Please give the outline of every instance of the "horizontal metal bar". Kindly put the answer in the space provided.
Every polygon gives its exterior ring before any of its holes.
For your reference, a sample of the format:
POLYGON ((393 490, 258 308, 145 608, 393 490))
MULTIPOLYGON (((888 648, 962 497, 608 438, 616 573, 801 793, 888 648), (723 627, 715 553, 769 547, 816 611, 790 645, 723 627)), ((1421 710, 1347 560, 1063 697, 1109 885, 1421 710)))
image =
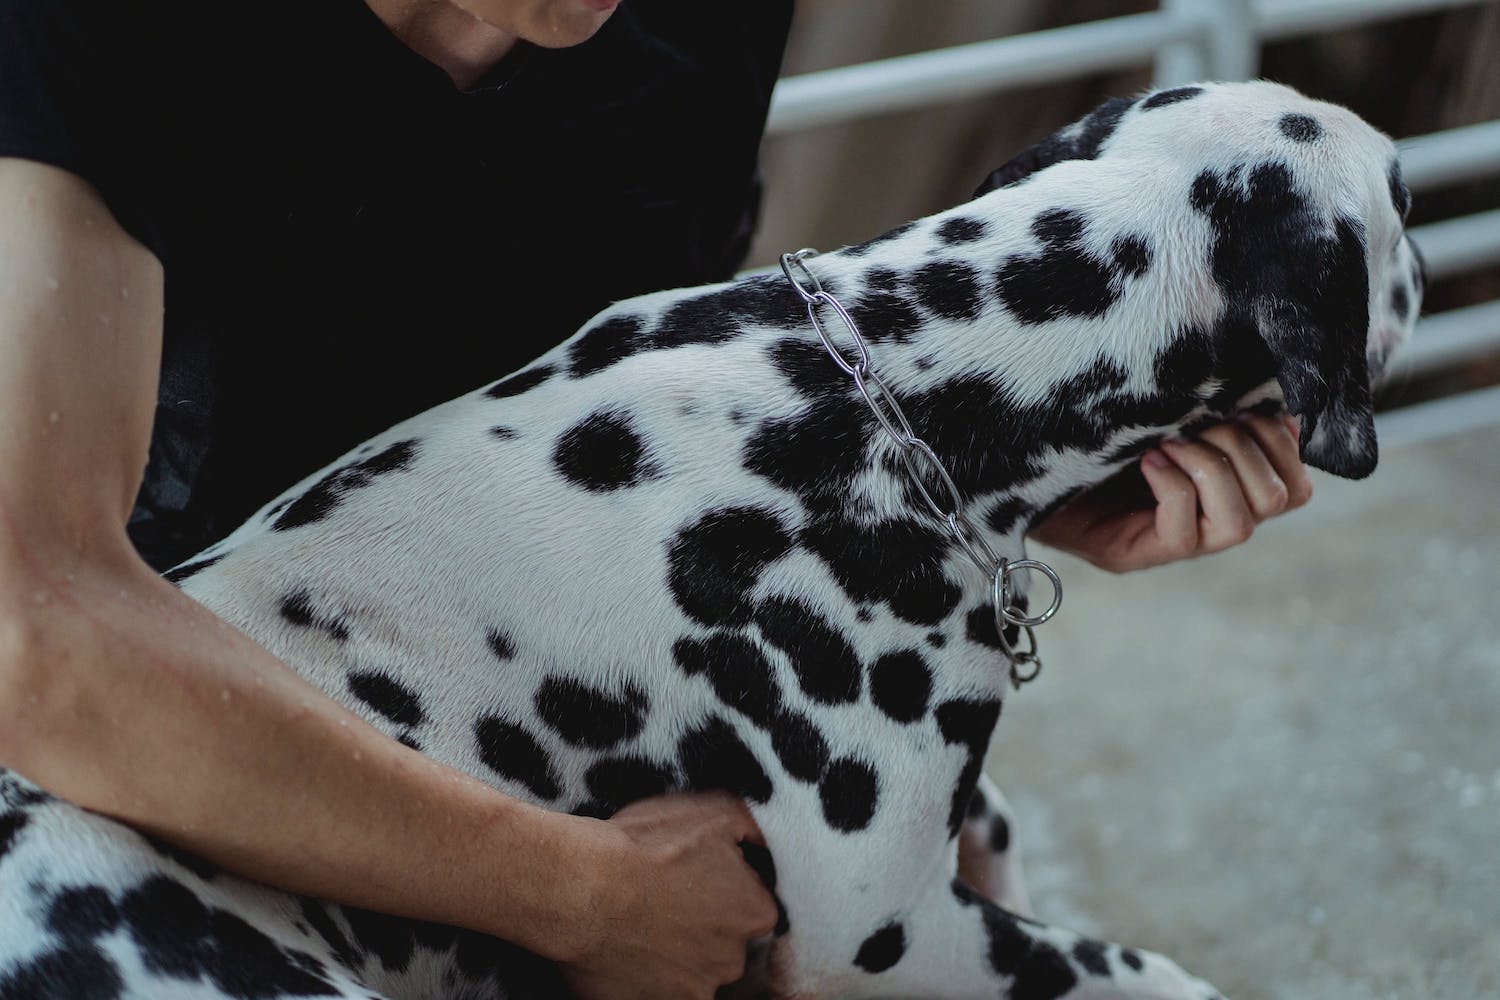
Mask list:
POLYGON ((1412 191, 1423 191, 1500 172, 1500 120, 1402 140, 1399 144, 1403 176, 1412 191))
POLYGON ((1465 6, 1474 6, 1495 0, 1263 0, 1256 12, 1257 27, 1262 40, 1273 41, 1294 36, 1311 34, 1465 6))
POLYGON ((1430 277, 1436 280, 1471 271, 1493 264, 1500 264, 1500 210, 1491 210, 1424 226, 1409 231, 1410 236, 1423 253, 1430 277))
POLYGON ((1437 370, 1488 355, 1500 356, 1500 300, 1434 314, 1421 321, 1409 344, 1397 353, 1387 373, 1387 378, 1396 380, 1427 374, 1437 370))
POLYGON ((1414 446, 1452 435, 1500 426, 1500 385, 1463 393, 1433 401, 1382 413, 1376 418, 1377 438, 1383 451, 1414 446))
POLYGON ((1160 12, 1150 12, 969 44, 785 78, 775 86, 767 130, 774 134, 1024 85, 1082 76, 1091 72, 1147 63, 1165 46, 1199 37, 1203 27, 1198 20, 1160 12))

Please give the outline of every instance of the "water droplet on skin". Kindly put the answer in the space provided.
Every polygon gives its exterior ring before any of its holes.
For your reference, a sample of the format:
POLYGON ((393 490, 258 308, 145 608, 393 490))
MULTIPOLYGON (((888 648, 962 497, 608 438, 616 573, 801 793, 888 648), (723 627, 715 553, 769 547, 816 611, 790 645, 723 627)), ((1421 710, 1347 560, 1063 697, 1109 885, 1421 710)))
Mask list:
POLYGON ((126 287, 121 287, 120 292, 120 296, 122 300, 129 300, 129 289, 126 287))
POLYGON ((39 590, 34 592, 33 597, 35 603, 39 605, 46 605, 49 599, 47 593, 44 591, 39 590))
POLYGON ((49 413, 48 419, 48 423, 54 425, 60 421, 60 413, 57 411, 53 411, 49 413))
POLYGON ((51 291, 58 291, 60 288, 60 283, 56 277, 49 276, 46 280, 47 288, 51 291))
POLYGON ((227 704, 231 699, 231 693, 228 689, 224 689, 221 693, 221 700, 227 704))

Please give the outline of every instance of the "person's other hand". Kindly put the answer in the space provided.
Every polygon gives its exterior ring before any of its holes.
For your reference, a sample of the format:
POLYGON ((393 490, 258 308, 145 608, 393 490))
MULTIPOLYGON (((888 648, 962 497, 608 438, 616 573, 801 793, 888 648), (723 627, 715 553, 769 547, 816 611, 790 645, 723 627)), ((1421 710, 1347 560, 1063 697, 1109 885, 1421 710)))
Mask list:
POLYGON ((1032 528, 1031 537, 1113 572, 1127 572, 1220 551, 1247 541, 1258 523, 1306 504, 1313 492, 1309 475, 1299 456, 1296 418, 1246 415, 1233 422, 1210 427, 1195 439, 1168 441, 1144 454, 1139 465, 1084 493, 1032 528))
POLYGON ((576 960, 563 965, 564 979, 581 1000, 678 1000, 710 1000, 718 987, 738 980, 745 970, 748 943, 773 931, 778 916, 773 897, 743 857, 740 842, 765 843, 752 817, 742 801, 722 793, 679 794, 644 800, 622 809, 604 827, 606 841, 600 854, 605 882, 593 913, 580 915, 589 925, 586 945, 576 960))

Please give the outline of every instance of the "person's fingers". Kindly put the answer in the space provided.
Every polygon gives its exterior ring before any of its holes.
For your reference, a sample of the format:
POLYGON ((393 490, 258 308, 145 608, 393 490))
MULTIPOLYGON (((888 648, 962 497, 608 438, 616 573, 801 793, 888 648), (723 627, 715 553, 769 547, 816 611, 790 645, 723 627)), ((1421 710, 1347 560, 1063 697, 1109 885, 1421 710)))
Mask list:
POLYGON ((1251 512, 1257 522, 1262 521, 1281 513, 1286 509, 1289 501, 1289 490, 1258 439, 1241 419, 1231 423, 1221 424, 1208 428, 1199 436, 1202 441, 1217 448, 1229 458, 1251 512))
POLYGON ((1243 419, 1244 426, 1254 435, 1265 455, 1287 488, 1286 510, 1296 509, 1305 505, 1312 498, 1313 486, 1308 469, 1301 459, 1299 443, 1299 425, 1296 419, 1288 416, 1276 417, 1253 415, 1243 419))
POLYGON ((1162 443, 1162 449, 1173 462, 1189 476, 1196 491, 1202 516, 1199 532, 1199 552, 1215 553, 1242 543, 1252 535, 1256 521, 1230 457, 1217 448, 1200 440, 1171 440, 1162 443))
POLYGON ((1190 476, 1161 452, 1154 449, 1145 453, 1141 462, 1142 473, 1156 501, 1152 522, 1153 534, 1147 565, 1177 560, 1196 554, 1200 543, 1200 525, 1198 492, 1190 476))
POLYGON ((742 800, 727 793, 706 793, 708 805, 719 815, 724 830, 736 843, 747 842, 765 846, 766 841, 747 805, 742 800))

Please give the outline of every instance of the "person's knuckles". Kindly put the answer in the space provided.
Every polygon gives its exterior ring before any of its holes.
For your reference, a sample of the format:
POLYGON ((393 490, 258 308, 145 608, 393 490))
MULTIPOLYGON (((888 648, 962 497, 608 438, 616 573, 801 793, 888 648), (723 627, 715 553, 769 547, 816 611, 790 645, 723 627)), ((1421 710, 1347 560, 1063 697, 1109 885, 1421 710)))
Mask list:
POLYGON ((1288 491, 1287 509, 1297 509, 1307 504, 1312 498, 1314 490, 1313 482, 1305 467, 1300 464, 1284 478, 1288 491))
POLYGON ((1163 442, 1162 449, 1192 480, 1199 481, 1220 477, 1226 472, 1232 472, 1231 460, 1221 449, 1201 440, 1179 439, 1163 442))
POLYGON ((1253 512, 1258 520, 1263 520, 1281 513, 1287 509, 1290 501, 1290 490, 1280 476, 1271 471, 1261 480, 1255 483, 1249 494, 1253 512))
POLYGON ((1234 514, 1224 516, 1204 533, 1205 551, 1216 552, 1242 544, 1252 537, 1255 525, 1254 519, 1247 514, 1234 514))
POLYGON ((1259 447, 1249 430, 1239 423, 1226 423, 1214 425, 1200 434, 1201 441, 1214 447, 1228 455, 1247 455, 1259 447))

